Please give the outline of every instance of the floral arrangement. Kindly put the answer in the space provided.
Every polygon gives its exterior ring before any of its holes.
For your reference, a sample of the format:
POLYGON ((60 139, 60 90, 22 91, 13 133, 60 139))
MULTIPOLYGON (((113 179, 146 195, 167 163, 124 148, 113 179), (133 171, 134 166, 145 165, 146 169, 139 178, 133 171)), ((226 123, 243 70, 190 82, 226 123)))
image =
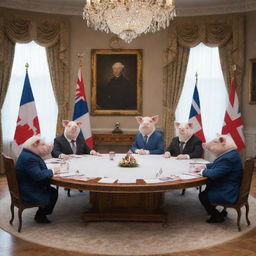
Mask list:
POLYGON ((131 154, 127 154, 119 163, 119 166, 122 167, 137 167, 139 165, 136 160, 131 154))

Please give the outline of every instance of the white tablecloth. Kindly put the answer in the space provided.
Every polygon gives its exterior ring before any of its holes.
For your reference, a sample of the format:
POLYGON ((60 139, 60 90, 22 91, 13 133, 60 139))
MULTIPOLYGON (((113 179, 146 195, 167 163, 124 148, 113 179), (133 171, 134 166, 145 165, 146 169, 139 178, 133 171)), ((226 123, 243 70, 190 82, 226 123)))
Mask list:
MULTIPOLYGON (((123 154, 115 154, 114 160, 110 160, 108 154, 104 154, 100 156, 83 155, 76 158, 72 158, 68 160, 69 168, 69 173, 74 174, 79 172, 79 174, 84 174, 89 177, 105 177, 126 180, 136 179, 153 180, 160 176, 156 173, 161 173, 160 177, 168 177, 173 175, 177 175, 183 179, 196 178, 192 176, 186 175, 191 170, 191 166, 195 165, 199 163, 205 163, 204 159, 177 160, 174 158, 165 158, 161 155, 134 155, 139 165, 138 167, 128 168, 120 167, 118 166, 119 162, 125 155, 123 154)), ((52 164, 51 162, 57 160, 51 159, 46 161, 48 168, 52 168, 61 165, 59 164, 52 164)), ((66 168, 64 166, 62 169, 66 168)))

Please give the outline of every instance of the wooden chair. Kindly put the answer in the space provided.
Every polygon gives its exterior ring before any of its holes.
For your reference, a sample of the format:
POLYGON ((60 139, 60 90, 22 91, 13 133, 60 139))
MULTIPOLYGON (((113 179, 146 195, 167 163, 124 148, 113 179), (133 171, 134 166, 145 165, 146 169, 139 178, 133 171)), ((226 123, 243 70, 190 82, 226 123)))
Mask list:
POLYGON ((15 169, 14 160, 3 153, 2 152, 2 156, 6 173, 7 181, 11 198, 11 204, 10 208, 11 212, 11 217, 10 224, 12 225, 14 218, 14 207, 15 205, 18 209, 18 213, 19 223, 18 232, 21 232, 22 224, 22 214, 23 210, 27 208, 39 207, 43 207, 46 205, 27 205, 23 204, 21 198, 19 190, 18 182, 15 169))
POLYGON ((246 209, 246 219, 248 226, 250 225, 250 221, 248 217, 249 211, 249 207, 248 198, 250 191, 251 183, 254 167, 254 159, 247 159, 244 166, 242 179, 241 183, 239 196, 237 202, 234 204, 214 204, 212 205, 217 206, 219 205, 224 207, 224 209, 228 208, 232 208, 236 210, 237 212, 237 223, 238 231, 241 231, 240 223, 241 213, 241 209, 244 205, 246 209))

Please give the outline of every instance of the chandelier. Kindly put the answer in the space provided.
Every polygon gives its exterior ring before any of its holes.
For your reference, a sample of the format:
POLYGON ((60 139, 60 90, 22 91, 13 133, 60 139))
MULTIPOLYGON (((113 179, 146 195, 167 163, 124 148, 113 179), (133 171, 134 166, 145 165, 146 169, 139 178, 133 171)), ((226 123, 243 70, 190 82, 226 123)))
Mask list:
POLYGON ((103 31, 107 33, 111 31, 113 33, 117 35, 126 42, 129 43, 134 39, 143 33, 159 31, 162 28, 168 27, 171 19, 175 16, 175 8, 172 0, 86 0, 83 13, 83 19, 87 21, 87 25, 97 30, 103 31))

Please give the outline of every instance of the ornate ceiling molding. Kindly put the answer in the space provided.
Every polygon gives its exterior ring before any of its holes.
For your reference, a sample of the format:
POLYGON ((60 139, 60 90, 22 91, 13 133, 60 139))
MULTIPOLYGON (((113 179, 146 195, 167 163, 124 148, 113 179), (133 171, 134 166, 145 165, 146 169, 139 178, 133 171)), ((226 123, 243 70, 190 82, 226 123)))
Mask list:
MULTIPOLYGON (((82 16, 82 11, 85 0, 69 1, 53 1, 55 0, 48 1, 36 0, 38 1, 24 0, 0 0, 0 7, 4 7, 14 9, 45 13, 53 14, 74 15, 82 16)), ((195 7, 185 7, 177 5, 177 16, 195 16, 220 14, 237 13, 247 12, 252 11, 256 11, 256 0, 245 0, 243 1, 226 4, 212 5, 210 4, 201 6, 200 4, 195 7)))

